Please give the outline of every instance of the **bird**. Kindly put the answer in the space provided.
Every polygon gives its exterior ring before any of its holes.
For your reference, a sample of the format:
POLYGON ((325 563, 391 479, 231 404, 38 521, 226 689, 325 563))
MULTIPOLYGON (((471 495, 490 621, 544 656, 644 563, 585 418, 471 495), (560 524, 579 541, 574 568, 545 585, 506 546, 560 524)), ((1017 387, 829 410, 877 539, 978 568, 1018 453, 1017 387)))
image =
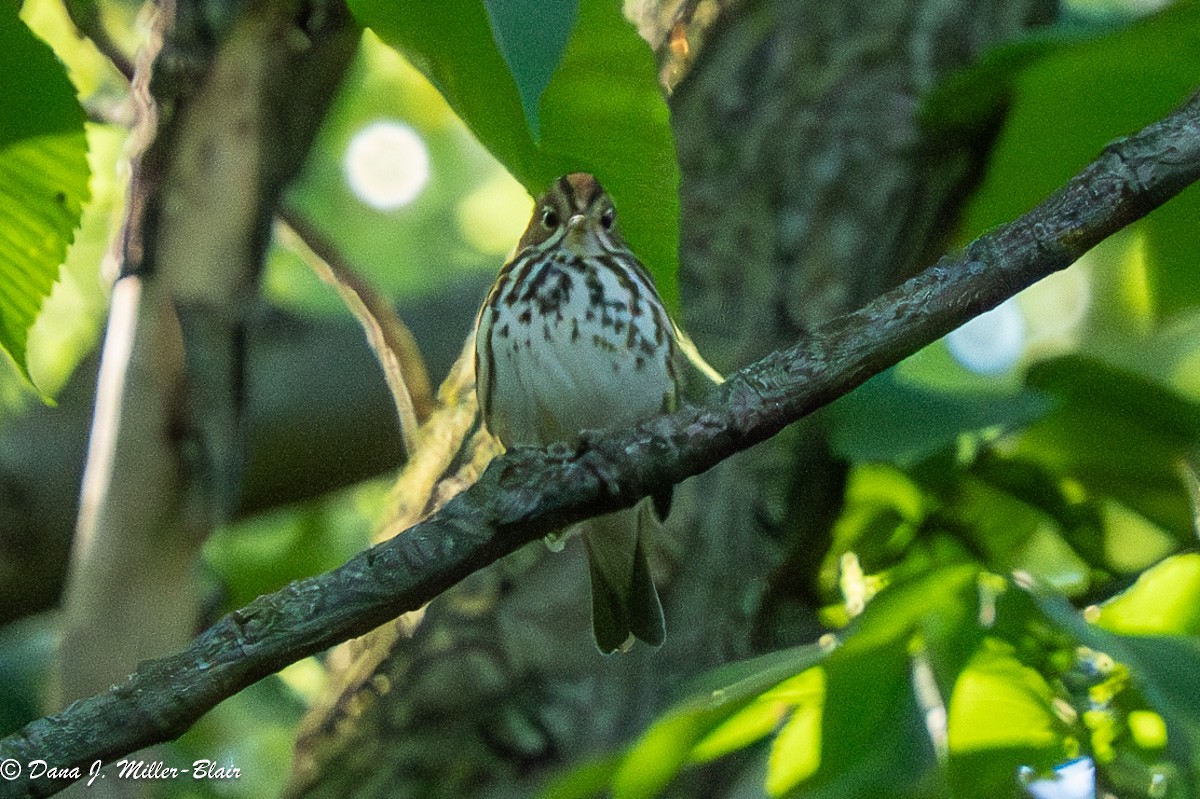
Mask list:
MULTIPOLYGON (((621 235, 612 199, 592 174, 577 172, 558 178, 536 202, 533 215, 511 258, 503 265, 477 316, 475 343, 476 384, 483 425, 505 447, 542 447, 556 442, 579 443, 581 431, 626 427, 675 408, 680 388, 682 334, 670 318, 651 277, 621 235)), ((659 514, 669 506, 669 493, 641 501, 634 506, 591 519, 576 526, 587 553, 591 585, 593 632, 598 649, 605 654, 629 650, 636 639, 658 648, 666 638, 663 611, 649 562, 647 537, 659 526, 659 514)), ((552 549, 562 548, 566 534, 547 536, 552 549)))

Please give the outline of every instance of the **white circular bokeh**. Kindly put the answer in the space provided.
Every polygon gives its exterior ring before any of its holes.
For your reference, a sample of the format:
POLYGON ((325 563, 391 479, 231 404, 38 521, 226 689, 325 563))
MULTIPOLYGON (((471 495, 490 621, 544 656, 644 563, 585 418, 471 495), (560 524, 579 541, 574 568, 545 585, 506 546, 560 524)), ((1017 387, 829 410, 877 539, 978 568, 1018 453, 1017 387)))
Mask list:
POLYGON ((421 136, 407 124, 389 120, 382 120, 366 125, 353 135, 347 147, 344 160, 346 178, 353 193, 365 204, 382 211, 394 210, 410 203, 422 192, 430 177, 430 164, 428 150, 421 136))
POLYGON ((1020 360, 1026 341, 1026 323, 1022 312, 1015 298, 1011 298, 992 310, 975 317, 946 336, 946 344, 952 357, 965 368, 976 373, 988 376, 1000 374, 1012 368, 1020 360))
MULTIPOLYGON (((1053 777, 1031 781, 1025 784, 1025 790, 1032 799, 1096 799, 1096 789, 1095 765, 1091 758, 1081 757, 1055 767, 1053 777)), ((1019 773, 1018 779, 1023 782, 1019 773)))

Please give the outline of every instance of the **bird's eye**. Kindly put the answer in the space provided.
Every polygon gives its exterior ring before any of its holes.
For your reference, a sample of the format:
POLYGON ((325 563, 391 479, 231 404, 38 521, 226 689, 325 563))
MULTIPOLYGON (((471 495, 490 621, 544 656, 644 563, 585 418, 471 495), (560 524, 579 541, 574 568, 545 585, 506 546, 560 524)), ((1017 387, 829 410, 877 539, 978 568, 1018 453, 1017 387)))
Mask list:
POLYGON ((600 223, 605 230, 608 230, 612 228, 615 221, 615 209, 609 206, 603 213, 600 219, 600 223))
POLYGON ((553 230, 559 226, 559 214, 552 207, 545 207, 542 212, 542 217, 541 221, 543 226, 548 230, 553 230))

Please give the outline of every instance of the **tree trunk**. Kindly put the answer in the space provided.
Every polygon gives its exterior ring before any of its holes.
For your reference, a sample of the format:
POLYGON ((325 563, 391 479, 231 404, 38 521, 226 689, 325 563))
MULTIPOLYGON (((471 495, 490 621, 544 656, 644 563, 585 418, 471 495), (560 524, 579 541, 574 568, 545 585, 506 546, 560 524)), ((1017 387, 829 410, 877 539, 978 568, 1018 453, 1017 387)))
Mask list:
POLYGON ((177 649, 191 638, 199 617, 200 595, 193 564, 206 534, 231 513, 244 467, 244 379, 245 331, 279 193, 303 162, 320 119, 355 48, 359 35, 344 6, 334 3, 273 0, 228 6, 221 15, 184 0, 161 3, 153 35, 134 83, 143 153, 135 160, 126 222, 121 237, 121 275, 114 289, 70 571, 64 598, 64 628, 59 660, 59 702, 102 691, 145 659, 177 649))

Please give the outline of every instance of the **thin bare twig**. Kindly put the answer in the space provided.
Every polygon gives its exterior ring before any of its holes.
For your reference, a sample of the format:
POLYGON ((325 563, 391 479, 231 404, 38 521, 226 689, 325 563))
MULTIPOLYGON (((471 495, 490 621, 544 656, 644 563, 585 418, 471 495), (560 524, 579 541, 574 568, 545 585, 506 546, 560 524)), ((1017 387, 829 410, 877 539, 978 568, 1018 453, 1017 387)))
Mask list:
POLYGON ((369 343, 378 358, 396 406, 406 450, 409 454, 415 451, 417 430, 430 414, 434 403, 427 369, 414 337, 388 300, 384 297, 346 261, 334 245, 297 211, 284 205, 277 210, 276 228, 281 234, 285 245, 299 253, 322 280, 334 287, 363 328, 369 343))

